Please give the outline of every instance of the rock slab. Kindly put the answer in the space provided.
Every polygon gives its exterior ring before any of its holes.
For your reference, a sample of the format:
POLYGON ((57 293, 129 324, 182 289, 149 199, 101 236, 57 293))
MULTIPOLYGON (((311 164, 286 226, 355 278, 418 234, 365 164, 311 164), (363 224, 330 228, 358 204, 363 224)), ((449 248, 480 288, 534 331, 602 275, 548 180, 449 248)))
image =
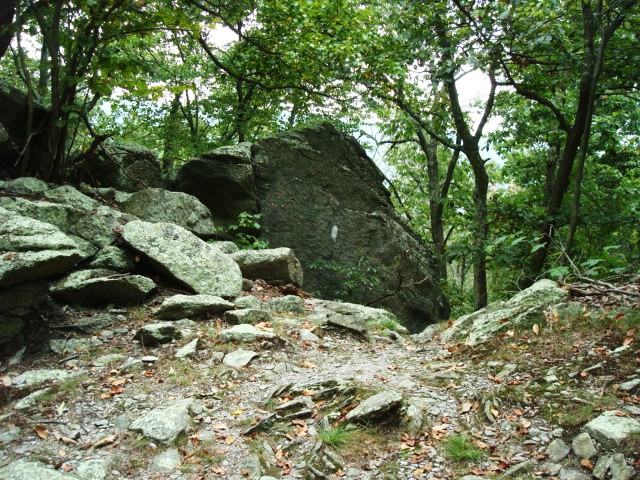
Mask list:
POLYGON ((640 434, 640 422, 617 411, 606 411, 586 424, 583 429, 587 433, 594 439, 599 442, 606 448, 611 449, 618 448, 624 444, 630 436, 640 434))
POLYGON ((157 407, 133 421, 129 427, 130 430, 140 432, 145 436, 150 439, 165 445, 170 445, 176 440, 178 436, 186 431, 191 426, 191 419, 189 412, 193 404, 193 399, 179 399, 174 401, 169 402, 157 407))
POLYGON ((171 277, 200 294, 219 296, 225 298, 238 296, 242 287, 242 275, 237 263, 226 255, 220 253, 195 235, 181 227, 168 223, 152 223, 140 221, 133 221, 126 224, 123 229, 122 237, 127 244, 144 255, 149 261, 151 265, 164 274, 171 277))

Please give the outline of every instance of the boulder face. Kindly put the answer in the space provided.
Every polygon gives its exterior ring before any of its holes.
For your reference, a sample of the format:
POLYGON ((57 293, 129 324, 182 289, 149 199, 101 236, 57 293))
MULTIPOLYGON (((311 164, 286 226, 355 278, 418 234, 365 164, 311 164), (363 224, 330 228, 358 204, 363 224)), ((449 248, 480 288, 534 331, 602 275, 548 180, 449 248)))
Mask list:
POLYGON ((178 172, 176 176, 176 189, 192 195, 196 197, 212 211, 216 225, 227 227, 236 223, 239 214, 243 212, 257 213, 258 209, 253 174, 253 169, 251 164, 252 152, 251 143, 242 143, 236 146, 228 146, 219 148, 186 163, 178 172))
POLYGON ((273 248, 288 247, 295 251, 304 272, 304 289, 326 297, 341 292, 344 300, 362 303, 374 302, 374 306, 387 308, 394 312, 411 331, 420 331, 427 325, 446 318, 449 312, 448 304, 434 276, 430 252, 414 233, 396 215, 384 184, 385 178, 355 139, 339 132, 329 124, 322 124, 264 139, 252 145, 246 144, 219 149, 185 164, 177 175, 175 189, 194 195, 212 210, 216 223, 225 226, 232 224, 240 212, 261 213, 261 238, 273 248))
POLYGON ((435 278, 428 249, 394 212, 382 174, 355 139, 343 135, 330 125, 324 124, 261 140, 254 147, 254 172, 262 225, 262 238, 272 247, 288 246, 295 251, 305 273, 305 289, 309 291, 340 291, 346 281, 362 284, 373 281, 376 287, 372 292, 363 288, 355 289, 344 299, 360 303, 368 303, 380 297, 386 297, 374 306, 387 308, 394 312, 411 331, 419 331, 429 324, 446 318, 449 312, 448 304, 435 278), (338 274, 346 270, 351 278, 338 274), (398 290, 399 278, 404 288, 398 290))

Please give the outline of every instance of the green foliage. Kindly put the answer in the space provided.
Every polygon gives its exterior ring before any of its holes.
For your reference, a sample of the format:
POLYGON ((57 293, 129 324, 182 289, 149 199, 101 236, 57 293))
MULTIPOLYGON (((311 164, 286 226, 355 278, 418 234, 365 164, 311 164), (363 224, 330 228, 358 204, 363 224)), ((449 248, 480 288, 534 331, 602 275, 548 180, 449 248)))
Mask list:
POLYGON ((479 460, 486 456, 486 452, 482 450, 474 444, 472 438, 468 435, 460 434, 460 435, 447 436, 443 443, 444 453, 445 457, 451 461, 456 462, 470 462, 479 460))
POLYGON ((320 427, 318 430, 318 437, 323 444, 333 447, 343 447, 353 440, 358 429, 356 426, 349 424, 344 424, 325 429, 320 427))
POLYGON ((259 239, 254 233, 258 232, 261 228, 259 221, 261 214, 257 214, 246 212, 241 212, 238 216, 237 223, 229 226, 228 231, 233 235, 235 244, 241 249, 248 250, 257 250, 269 248, 268 242, 259 239))
POLYGON ((329 286, 320 288, 317 293, 320 297, 341 300, 372 298, 382 295, 385 291, 382 281, 385 276, 385 268, 374 262, 364 256, 360 256, 356 262, 350 263, 341 263, 319 259, 313 262, 309 265, 309 269, 330 272, 334 284, 339 285, 336 289, 329 286))

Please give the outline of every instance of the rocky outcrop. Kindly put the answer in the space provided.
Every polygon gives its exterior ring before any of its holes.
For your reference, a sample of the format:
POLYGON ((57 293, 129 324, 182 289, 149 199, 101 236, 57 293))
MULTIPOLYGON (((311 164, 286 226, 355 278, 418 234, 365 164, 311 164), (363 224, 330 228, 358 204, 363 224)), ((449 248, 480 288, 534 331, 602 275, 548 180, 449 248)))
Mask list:
POLYGON ((441 341, 448 341, 459 339, 465 341, 467 345, 473 346, 486 341, 498 333, 513 328, 522 328, 544 321, 544 311, 550 307, 568 299, 568 291, 561 288, 554 282, 550 280, 541 280, 508 300, 495 302, 482 309, 459 318, 446 330, 441 334, 441 341))
POLYGON ((170 277, 190 288, 197 293, 218 296, 226 298, 239 296, 242 286, 242 277, 239 266, 229 257, 219 252, 188 231, 176 225, 168 223, 153 223, 138 221, 133 221, 125 225, 122 234, 123 240, 131 247, 143 254, 150 264, 161 273, 170 277))
POLYGON ((261 216, 261 239, 267 241, 271 247, 290 247, 295 251, 305 273, 305 290, 330 295, 342 292, 342 299, 362 303, 376 301, 376 305, 391 309, 411 331, 420 331, 428 324, 447 318, 449 311, 447 302, 433 274, 430 252, 395 213, 384 184, 385 178, 354 139, 340 133, 328 123, 260 140, 251 147, 246 145, 214 151, 209 155, 189 162, 178 172, 176 187, 197 197, 213 211, 216 219, 228 224, 240 211, 259 212, 261 216), (345 291, 345 284, 353 286, 345 291))

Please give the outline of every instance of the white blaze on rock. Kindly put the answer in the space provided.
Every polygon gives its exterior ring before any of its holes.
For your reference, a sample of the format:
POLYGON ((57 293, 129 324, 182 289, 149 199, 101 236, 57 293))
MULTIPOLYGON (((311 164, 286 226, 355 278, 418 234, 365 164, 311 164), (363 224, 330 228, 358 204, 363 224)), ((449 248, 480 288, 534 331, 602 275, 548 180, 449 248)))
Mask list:
POLYGON ((337 239, 338 231, 338 227, 337 225, 333 225, 331 231, 331 239, 335 242, 337 239))

